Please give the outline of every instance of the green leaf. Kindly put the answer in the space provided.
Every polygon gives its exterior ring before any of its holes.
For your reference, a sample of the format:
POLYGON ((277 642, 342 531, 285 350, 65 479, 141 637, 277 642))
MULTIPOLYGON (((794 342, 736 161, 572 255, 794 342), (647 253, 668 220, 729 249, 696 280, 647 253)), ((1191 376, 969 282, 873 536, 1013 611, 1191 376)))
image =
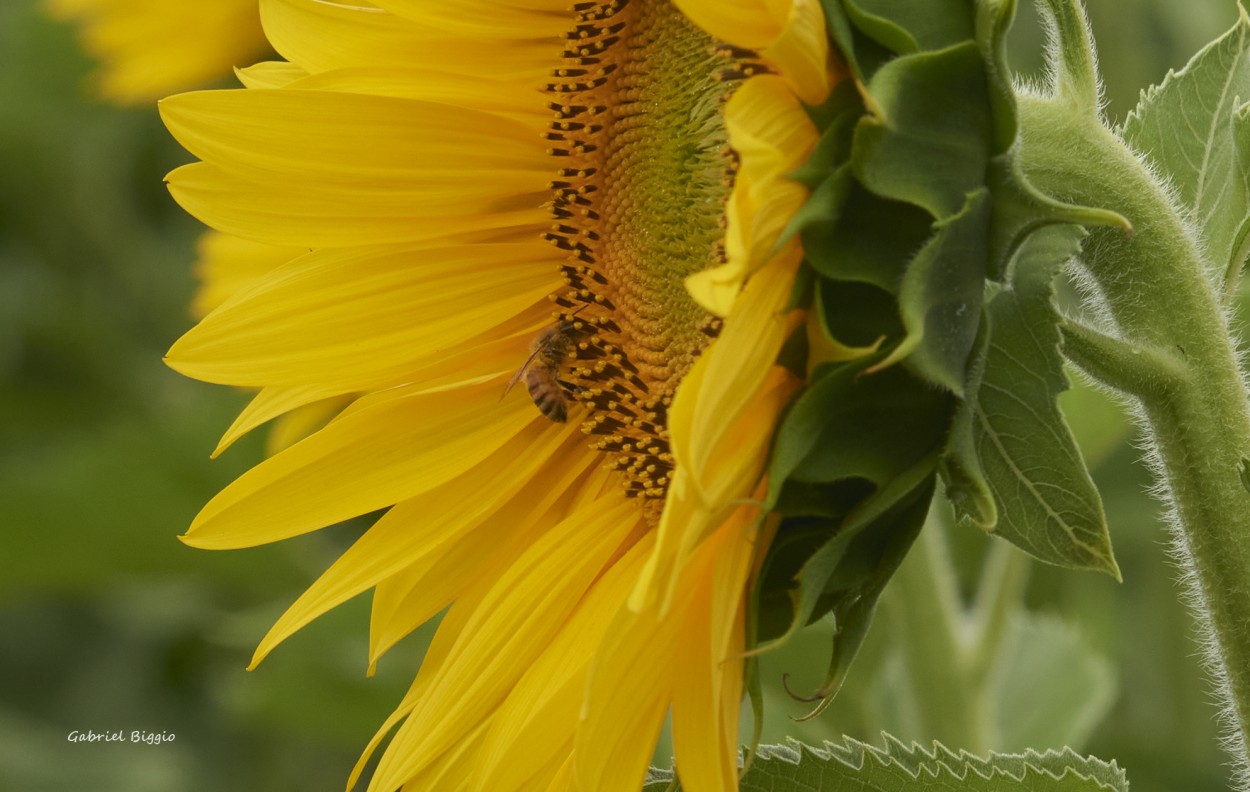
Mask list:
POLYGON ((826 101, 819 106, 805 108, 816 127, 822 130, 821 138, 812 153, 801 166, 789 174, 789 178, 813 189, 840 164, 849 158, 854 127, 865 108, 852 82, 844 80, 835 87, 826 101))
MULTIPOLYGON (((1242 221, 1234 235, 1224 282, 1226 302, 1230 302, 1235 297, 1240 274, 1250 256, 1250 213, 1242 221)), ((1250 179, 1250 102, 1239 107, 1234 116, 1234 134, 1236 139, 1237 171, 1250 179)))
POLYGON ((816 288, 814 304, 819 313, 821 326, 828 339, 850 347, 873 347, 883 338, 900 338, 903 332, 897 313, 897 306, 891 295, 877 286, 855 281, 835 281, 820 277, 816 288))
POLYGON ((1092 649, 1073 626, 1052 617, 1020 614, 1014 621, 1002 652, 996 660, 989 700, 994 702, 997 738, 994 744, 1012 751, 1033 745, 1079 745, 1085 742, 1110 709, 1116 698, 1116 676, 1110 662, 1092 649))
POLYGON ((815 617, 816 607, 827 583, 833 576, 846 553, 851 537, 849 532, 838 533, 835 520, 797 521, 792 520, 782 526, 770 549, 759 589, 761 596, 757 642, 753 654, 770 651, 786 643, 815 617), (783 591, 787 596, 783 599, 780 595, 783 591))
POLYGON ((1161 84, 1147 91, 1120 130, 1124 138, 1167 176, 1184 207, 1191 211, 1214 265, 1223 273, 1232 263, 1238 234, 1250 213, 1250 171, 1245 166, 1244 137, 1238 141, 1238 108, 1250 99, 1250 20, 1243 9, 1237 22, 1228 32, 1202 49, 1178 72, 1170 72, 1161 84))
MULTIPOLYGON (((832 610, 837 616, 833 667, 844 672, 860 643, 877 598, 909 548, 924 519, 932 493, 934 459, 923 460, 872 495, 864 498, 865 482, 838 482, 815 489, 827 504, 839 504, 816 519, 787 519, 782 523, 765 562, 760 593, 759 651, 769 651, 787 642, 798 630, 832 610)), ((785 492, 811 485, 788 482, 785 492)))
POLYGON ((964 205, 966 195, 984 185, 992 127, 986 72, 977 44, 971 40, 940 51, 903 55, 883 65, 868 84, 872 114, 863 117, 855 133, 853 157, 858 179, 877 195, 922 206, 936 220, 958 213, 964 205))
MULTIPOLYGON (((885 748, 878 748, 846 737, 841 744, 827 742, 818 748, 791 741, 787 745, 761 746, 751 766, 741 780, 740 789, 746 792, 911 792, 957 789, 964 792, 1128 792, 1128 781, 1118 766, 1092 757, 1082 757, 1068 749, 1058 752, 1010 754, 992 754, 983 759, 963 752, 956 753, 936 743, 928 750, 916 744, 908 746, 885 734, 885 748)), ((661 792, 682 787, 670 786, 673 776, 657 771, 650 774, 643 792, 661 792)))
POLYGON ((908 334, 887 360, 891 362, 905 358, 909 367, 924 379, 942 386, 958 395, 963 395, 968 374, 968 359, 982 319, 981 307, 985 280, 986 240, 988 224, 987 190, 981 189, 969 194, 960 213, 937 222, 935 236, 916 257, 905 273, 898 297, 900 313, 908 334))
POLYGON ((791 407, 778 430, 770 476, 774 489, 770 502, 775 501, 781 485, 787 478, 818 483, 859 477, 881 487, 942 447, 952 406, 952 397, 924 384, 898 366, 870 374, 863 372, 873 359, 841 364, 827 364, 815 370, 810 384, 791 407))
POLYGON ((1092 120, 1098 120, 1101 94, 1097 65, 1097 58, 1083 4, 1078 0, 1039 0, 1037 4, 1048 38, 1047 54, 1048 86, 1056 97, 1075 112, 1092 120))
POLYGON ((806 482, 790 479, 785 482, 780 495, 772 510, 786 517, 814 517, 841 521, 860 502, 873 493, 874 485, 865 479, 848 478, 837 481, 825 483, 806 482))
POLYGON ((805 261, 800 263, 790 295, 783 313, 788 313, 794 309, 809 309, 813 299, 816 277, 811 267, 805 261))
POLYGON ((837 51, 846 61, 857 81, 862 83, 883 63, 889 60, 894 53, 861 33, 852 26, 842 0, 820 0, 830 37, 837 51))
POLYGON ((848 16, 857 27, 877 41, 897 53, 904 54, 922 50, 940 49, 974 37, 967 0, 843 0, 848 16))
POLYGON ((854 281, 871 284, 890 294, 897 292, 905 268, 931 235, 933 218, 916 206, 879 197, 868 191, 852 177, 852 169, 849 163, 832 173, 826 182, 818 187, 793 222, 802 222, 802 243, 809 262, 822 275, 830 279, 854 281))
POLYGON ((828 172, 824 178, 813 185, 811 179, 815 169, 811 168, 804 174, 791 174, 797 180, 806 180, 812 191, 807 200, 790 221, 779 239, 778 245, 784 244, 796 232, 801 234, 807 260, 816 271, 828 276, 828 272, 837 265, 838 257, 831 243, 831 238, 845 207, 853 184, 850 164, 843 164, 828 172))
POLYGON ((1097 388, 1084 379, 1076 379, 1069 390, 1064 392, 1059 399, 1060 408, 1066 417, 1079 446, 1082 456, 1090 467, 1095 469, 1115 451, 1123 445, 1131 432, 1131 425, 1122 405, 1118 403, 1105 391, 1097 388))
POLYGON ((842 557, 825 584, 814 616, 832 612, 834 619, 833 644, 825 679, 820 687, 810 698, 820 701, 809 717, 819 714, 840 690, 852 663, 865 638, 881 594, 914 542, 928 513, 935 485, 932 462, 918 464, 910 475, 902 477, 910 486, 900 496, 892 493, 890 506, 872 523, 857 531, 850 524, 843 529, 853 537, 842 557))
POLYGON ((1015 143, 1018 132, 1018 121, 1015 105, 1013 80, 1007 57, 1007 35, 1016 12, 1016 0, 1000 0, 996 2, 977 3, 977 13, 975 25, 975 38, 981 50, 986 69, 989 99, 991 103, 994 132, 992 151, 996 156, 1008 151, 1015 143))
POLYGON ((976 446, 976 428, 977 412, 975 394, 979 391, 983 377, 990 333, 988 315, 983 306, 980 331, 974 344, 973 360, 968 375, 968 392, 975 395, 973 399, 961 399, 954 415, 946 449, 939 467, 945 486, 945 494, 960 519, 969 519, 982 530, 992 530, 999 519, 993 494, 981 465, 976 446))
POLYGON ((942 449, 953 400, 950 394, 928 386, 900 366, 868 374, 872 359, 822 365, 814 371, 809 385, 789 408, 776 437, 770 473, 769 506, 786 515, 767 558, 759 589, 758 636, 771 649, 818 616, 832 611, 838 619, 829 675, 817 695, 825 698, 837 689, 863 636, 879 594, 915 537, 931 499, 937 457, 942 449))
POLYGON ((849 21, 861 32, 894 53, 901 54, 909 54, 921 50, 918 42, 909 32, 890 19, 864 10, 855 0, 842 0, 849 21))
POLYGON ((998 507, 997 533, 1041 560, 1071 568, 1102 570, 1119 579, 1119 571, 1113 557, 1101 500, 1058 405, 1057 398, 1068 386, 1059 347, 1058 314, 1053 304, 1052 281, 1062 264, 1078 250, 1079 229, 1057 227, 1033 234, 1014 262, 1013 288, 1001 290, 989 303, 991 333, 983 380, 977 393, 973 430, 978 457, 998 507))

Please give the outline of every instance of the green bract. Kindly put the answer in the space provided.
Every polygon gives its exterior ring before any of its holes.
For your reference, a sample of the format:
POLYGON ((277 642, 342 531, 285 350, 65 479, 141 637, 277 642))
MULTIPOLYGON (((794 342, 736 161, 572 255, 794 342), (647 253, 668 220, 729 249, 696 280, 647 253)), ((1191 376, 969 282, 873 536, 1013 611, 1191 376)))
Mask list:
POLYGON ((830 30, 854 77, 811 115, 823 132, 819 148, 795 177, 812 189, 812 198, 790 227, 802 238, 808 271, 797 299, 813 312, 828 341, 844 347, 880 346, 872 356, 851 361, 808 360, 808 386, 793 402, 778 434, 770 467, 771 505, 785 517, 766 569, 761 592, 759 639, 765 648, 827 612, 835 614, 837 634, 828 678, 813 698, 824 699, 836 692, 882 589, 922 525, 938 478, 960 514, 1048 562, 1117 574, 1100 500, 1055 400, 1066 387, 1050 281, 1079 248, 1075 223, 1128 225, 1117 213, 1053 201, 1030 184, 1018 160, 1018 117, 1003 50, 1015 3, 964 0, 888 2, 824 0, 830 30))

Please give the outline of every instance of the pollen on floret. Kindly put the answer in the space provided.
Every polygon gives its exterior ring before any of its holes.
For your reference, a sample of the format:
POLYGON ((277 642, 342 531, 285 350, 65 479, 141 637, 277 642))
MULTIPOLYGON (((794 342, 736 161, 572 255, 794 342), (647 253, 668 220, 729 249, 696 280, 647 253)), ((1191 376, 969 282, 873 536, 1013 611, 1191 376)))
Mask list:
POLYGON ((559 379, 570 401, 582 406, 582 428, 622 475, 626 494, 659 504, 664 499, 674 466, 667 418, 678 384, 719 331, 720 321, 691 300, 683 285, 688 276, 724 262, 725 204, 732 190, 737 161, 729 145, 719 110, 738 82, 763 68, 752 52, 716 42, 687 20, 668 0, 609 0, 576 3, 561 59, 545 87, 553 117, 544 135, 550 155, 558 160, 550 185, 552 224, 542 236, 564 255, 559 268, 564 287, 552 293, 554 323, 571 322, 577 339, 559 379))

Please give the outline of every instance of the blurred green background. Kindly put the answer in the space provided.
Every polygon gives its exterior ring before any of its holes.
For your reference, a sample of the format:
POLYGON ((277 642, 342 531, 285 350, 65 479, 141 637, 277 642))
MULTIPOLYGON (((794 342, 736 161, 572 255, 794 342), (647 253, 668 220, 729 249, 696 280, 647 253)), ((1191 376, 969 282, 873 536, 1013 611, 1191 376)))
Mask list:
MULTIPOLYGON (((153 108, 123 109, 93 102, 84 87, 92 65, 78 53, 72 29, 42 17, 34 0, 0 2, 0 415, 0 792, 340 790, 360 750, 403 693, 418 662, 424 637, 416 634, 384 659, 375 678, 364 677, 368 601, 356 601, 307 628, 251 674, 242 670, 270 624, 360 529, 349 525, 270 547, 226 554, 189 550, 175 539, 212 494, 261 457, 258 437, 241 443, 216 462, 207 455, 246 398, 243 394, 182 379, 161 365, 161 354, 191 322, 185 307, 193 289, 190 268, 198 226, 169 200, 160 178, 188 158, 166 135, 153 108), (68 742, 73 730, 166 732, 176 738, 165 744, 68 742)), ((1228 784, 1190 618, 1177 603, 1176 571, 1164 552, 1168 540, 1128 433, 1104 399, 1078 392, 1068 405, 1094 453, 1124 582, 1035 566, 1027 574, 1027 615, 1004 640, 1009 678, 995 678, 1002 739, 1046 732, 1047 679, 1086 680, 1069 693, 1088 718, 1071 732, 1088 736, 1079 748, 1127 766, 1134 790, 1221 790, 1228 784)), ((807 711, 781 691, 781 673, 793 671, 792 688, 803 692, 818 684, 828 639, 810 631, 763 664, 770 699, 766 740, 791 732, 815 740, 846 733, 873 742, 883 722, 908 739, 930 739, 923 721, 889 698, 908 601, 893 594, 843 694, 826 715, 798 726, 786 718, 807 711)), ((1234 0, 1089 0, 1107 83, 1108 115, 1121 120, 1142 90, 1234 21, 1234 0)), ((973 590, 989 543, 969 528, 955 528, 949 547, 966 593, 973 590)), ((1040 64, 1040 41, 1031 10, 1025 8, 1015 34, 1017 68, 1030 72, 1040 64)))

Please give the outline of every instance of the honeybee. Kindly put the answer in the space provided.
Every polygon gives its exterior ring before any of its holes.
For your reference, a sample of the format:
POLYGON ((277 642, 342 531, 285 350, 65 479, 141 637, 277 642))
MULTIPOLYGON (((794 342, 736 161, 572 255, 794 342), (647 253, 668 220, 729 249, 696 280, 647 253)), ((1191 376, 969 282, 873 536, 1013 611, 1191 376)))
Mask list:
POLYGON ((504 392, 505 396, 520 379, 524 377, 528 392, 534 404, 544 416, 556 423, 563 423, 567 421, 568 407, 564 387, 559 380, 561 367, 575 343, 578 332, 572 320, 568 319, 544 330, 533 340, 529 357, 508 382, 504 392))

